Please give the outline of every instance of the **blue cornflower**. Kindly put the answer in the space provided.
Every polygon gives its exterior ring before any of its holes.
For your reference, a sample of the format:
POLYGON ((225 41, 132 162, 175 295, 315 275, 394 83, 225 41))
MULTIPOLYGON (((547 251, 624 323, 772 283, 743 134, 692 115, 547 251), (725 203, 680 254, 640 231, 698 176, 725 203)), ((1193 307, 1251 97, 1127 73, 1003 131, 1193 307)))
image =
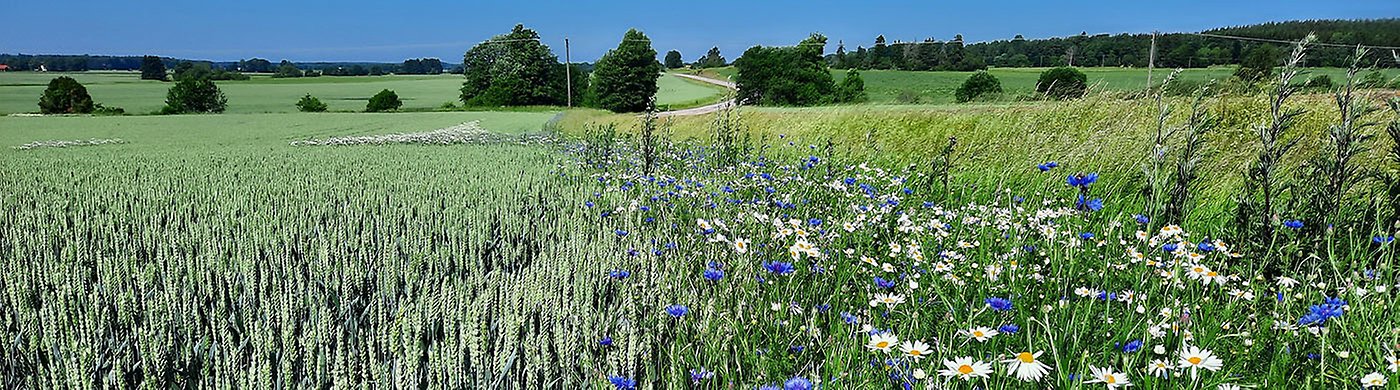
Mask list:
POLYGON ((611 384, 614 385, 617 390, 635 390, 637 384, 635 380, 628 378, 620 376, 610 376, 608 379, 611 384))
POLYGON ((714 373, 705 369, 702 367, 689 370, 693 384, 698 385, 704 381, 713 377, 714 373))
POLYGON ((777 261, 771 262, 764 262, 763 265, 769 272, 780 275, 784 275, 792 273, 795 269, 792 263, 777 261))
POLYGON ((1058 167, 1059 163, 1052 161, 1040 164, 1038 164, 1037 167, 1041 172, 1045 172, 1057 167, 1058 167))
POLYGON ((615 231, 615 234, 620 237, 624 237, 629 234, 628 233, 626 230, 622 230, 620 229, 615 231))
POLYGON ((724 277, 724 273, 722 270, 714 268, 706 268, 703 273, 703 277, 708 280, 715 282, 719 281, 724 277))
POLYGON ((1216 250, 1216 247, 1212 244, 1208 242, 1203 241, 1197 245, 1197 250, 1204 252, 1212 252, 1216 250))
POLYGON ((1143 342, 1137 339, 1130 341, 1122 347, 1122 351, 1126 353, 1131 353, 1135 352, 1139 350, 1143 347, 1143 342))
POLYGON ((1139 214, 1135 214, 1134 217, 1135 221, 1140 224, 1146 224, 1150 222, 1150 220, 1147 216, 1139 214))
POLYGON ((1284 226, 1293 229, 1301 229, 1304 225, 1303 221, 1297 220, 1288 220, 1284 222, 1284 226))
POLYGON ((805 377, 795 377, 784 382, 783 390, 813 390, 813 383, 805 377))
POLYGON ((1018 325, 1012 324, 1005 324, 998 328, 999 332, 1005 334, 1012 334, 1017 333, 1020 329, 1018 325))
POLYGON ((985 298, 985 303, 994 310, 1003 312, 1012 310, 1014 309, 1014 305, 1012 301, 1008 299, 996 297, 985 298))
POLYGON ((886 280, 878 276, 873 278, 874 284, 879 288, 885 289, 889 289, 895 287, 895 282, 891 280, 886 280))
POLYGON ((1086 174, 1081 172, 1077 174, 1068 176, 1066 181, 1069 186, 1080 188, 1086 188, 1090 185, 1096 182, 1098 176, 1097 173, 1090 173, 1086 174))
POLYGON ((805 350, 805 346, 799 345, 794 345, 789 348, 789 352, 796 354, 803 352, 805 350))
POLYGON ((775 385, 769 384, 770 385, 765 385, 758 388, 758 390, 782 390, 782 389, 775 385))
POLYGON ((1083 194, 1079 195, 1075 205, 1076 210, 1096 212, 1103 208, 1103 201, 1099 198, 1088 199, 1083 194))
POLYGON ((819 313, 825 313, 829 311, 832 305, 823 303, 824 304, 819 304, 814 307, 819 313))
POLYGON ((808 221, 808 223, 812 226, 819 226, 821 225, 823 221, 821 219, 817 218, 813 218, 808 221))
POLYGON ((1162 250, 1165 252, 1171 253, 1176 252, 1179 248, 1178 244, 1176 243, 1167 243, 1162 246, 1162 250))
POLYGON ((586 201, 585 203, 585 207, 590 208, 594 207, 595 205, 595 203, 591 201, 586 201))
POLYGON ((1373 236, 1373 242, 1379 244, 1384 244, 1392 242, 1395 240, 1395 236, 1373 236))
POLYGON ((847 324, 854 324, 859 322, 859 317, 855 316, 848 312, 841 312, 840 315, 843 321, 847 324))
POLYGON ((630 271, 618 269, 609 272, 609 277, 620 280, 626 278, 630 276, 630 271))
POLYGON ((1309 312, 1299 319, 1299 325, 1323 325, 1328 319, 1340 317, 1344 314, 1347 303, 1343 300, 1334 297, 1330 297, 1325 300, 1323 304, 1309 306, 1309 312))
POLYGON ((1084 232, 1079 235, 1080 239, 1085 240, 1090 240, 1094 238, 1094 234, 1090 232, 1084 232))
POLYGON ((682 305, 676 304, 665 307, 665 312, 675 318, 680 318, 687 314, 689 310, 688 307, 682 305))
POLYGON ((606 336, 599 340, 600 345, 605 347, 612 346, 614 342, 612 338, 608 336, 606 336))

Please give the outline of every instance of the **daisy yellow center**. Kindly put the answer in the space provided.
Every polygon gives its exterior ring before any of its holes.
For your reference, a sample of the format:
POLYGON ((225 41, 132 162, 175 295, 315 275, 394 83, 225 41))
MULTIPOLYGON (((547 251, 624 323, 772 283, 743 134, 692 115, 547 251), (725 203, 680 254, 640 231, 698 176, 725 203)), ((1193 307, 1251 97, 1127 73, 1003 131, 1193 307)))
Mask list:
POLYGON ((985 334, 981 331, 974 331, 973 333, 974 337, 983 337, 984 335, 985 334))
POLYGON ((877 349, 878 348, 885 348, 889 346, 889 342, 885 341, 881 341, 876 344, 877 349))
POLYGON ((1104 382, 1108 384, 1112 384, 1116 383, 1116 379, 1113 375, 1109 374, 1104 376, 1104 382))
POLYGON ((913 356, 920 356, 922 352, 920 350, 916 349, 911 349, 908 353, 913 356))
POLYGON ((1199 267, 1197 267, 1193 270, 1198 273, 1204 272, 1203 271, 1203 269, 1199 267))
POLYGON ((1017 358, 1023 363, 1028 363, 1026 364, 1033 363, 1035 360, 1034 355, 1028 352, 1022 352, 1017 355, 1017 358))
POLYGON ((1193 365, 1197 365, 1201 364, 1202 360, 1200 357, 1191 357, 1186 360, 1193 365))
POLYGON ((958 368, 958 372, 962 374, 962 375, 966 375, 970 374, 975 370, 969 365, 964 364, 959 367, 958 368))

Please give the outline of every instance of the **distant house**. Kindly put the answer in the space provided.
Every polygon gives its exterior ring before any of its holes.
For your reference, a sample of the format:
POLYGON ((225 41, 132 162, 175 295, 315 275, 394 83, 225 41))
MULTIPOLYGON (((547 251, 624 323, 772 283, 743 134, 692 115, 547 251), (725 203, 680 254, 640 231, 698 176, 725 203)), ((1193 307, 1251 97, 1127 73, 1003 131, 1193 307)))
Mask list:
POLYGON ((0 72, 8 71, 9 70, 9 66, 6 64, 0 64, 0 72))

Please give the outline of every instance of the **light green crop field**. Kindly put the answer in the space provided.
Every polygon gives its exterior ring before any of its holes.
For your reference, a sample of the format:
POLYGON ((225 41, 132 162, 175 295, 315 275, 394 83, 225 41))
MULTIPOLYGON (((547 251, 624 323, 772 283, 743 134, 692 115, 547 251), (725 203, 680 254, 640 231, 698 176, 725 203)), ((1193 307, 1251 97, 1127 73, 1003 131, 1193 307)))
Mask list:
MULTIPOLYGON (((394 90, 404 103, 402 110, 436 109, 445 103, 461 104, 458 99, 462 78, 457 75, 398 75, 353 77, 275 78, 264 75, 253 75, 252 79, 244 81, 220 81, 216 82, 228 99, 227 113, 283 113, 296 111, 295 102, 308 92, 328 105, 329 111, 363 111, 369 97, 383 89, 394 90)), ((157 111, 163 106, 166 93, 172 83, 143 80, 135 72, 88 72, 66 73, 0 72, 0 114, 38 112, 37 101, 50 79, 63 75, 73 77, 85 86, 96 103, 125 109, 128 114, 147 114, 157 111)), ((674 110, 709 104, 720 100, 726 92, 725 88, 672 76, 666 75, 658 80, 657 104, 674 110)))
POLYGON ((729 92, 728 88, 675 76, 668 72, 658 79, 657 106, 672 109, 681 109, 701 106, 719 101, 729 92))
MULTIPOLYGON (((309 93, 326 103, 330 111, 363 111, 370 96, 384 89, 394 90, 404 103, 403 109, 432 109, 448 102, 460 103, 458 99, 461 78, 454 75, 403 75, 348 77, 327 77, 278 79, 263 75, 254 75, 252 79, 244 81, 218 81, 217 83, 228 99, 227 113, 240 113, 296 112, 296 101, 305 94, 309 93)), ((0 74, 0 114, 38 111, 37 101, 49 80, 60 75, 73 77, 85 86, 96 103, 123 108, 130 114, 146 114, 159 110, 164 104, 166 93, 172 83, 138 79, 140 74, 132 72, 96 72, 62 73, 8 72, 0 74)))

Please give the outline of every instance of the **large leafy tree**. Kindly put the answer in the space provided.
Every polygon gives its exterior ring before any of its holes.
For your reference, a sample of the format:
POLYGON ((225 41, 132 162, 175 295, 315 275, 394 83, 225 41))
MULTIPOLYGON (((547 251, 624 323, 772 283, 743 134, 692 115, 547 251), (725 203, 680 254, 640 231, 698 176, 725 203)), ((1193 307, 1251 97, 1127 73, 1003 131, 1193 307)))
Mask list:
POLYGON ((42 114, 50 114, 91 113, 94 109, 94 103, 84 86, 74 79, 66 76, 61 76, 51 80, 42 95, 38 103, 42 114))
POLYGON ((698 60, 695 64, 697 68, 705 68, 722 67, 727 64, 727 60, 721 55, 721 50, 717 47, 712 47, 707 53, 707 54, 698 60))
POLYGON ((835 93, 836 86, 821 53, 827 38, 819 34, 813 34, 796 46, 784 47, 771 47, 755 46, 747 50, 734 64, 738 72, 736 79, 739 99, 745 103, 765 105, 807 106, 840 100, 835 93))
POLYGON ((630 28, 616 48, 605 54, 595 65, 591 82, 595 103, 601 108, 616 112, 636 112, 646 110, 651 99, 657 92, 657 80, 662 70, 661 66, 656 60, 656 51, 652 48, 650 39, 644 33, 630 28))
POLYGON ((463 65, 465 80, 462 87, 460 98, 466 106, 561 105, 566 100, 565 69, 548 47, 540 42, 538 33, 517 24, 510 33, 497 36, 472 48, 464 54, 463 65))
POLYGON ((680 52, 675 50, 671 50, 667 52, 665 59, 665 67, 672 69, 680 68, 685 66, 683 58, 680 52))
POLYGON ((193 77, 181 78, 169 90, 167 94, 166 105, 161 112, 165 114, 210 113, 221 113, 225 110, 227 99, 214 82, 207 78, 193 77))
POLYGON ((166 68, 162 60, 158 56, 143 56, 140 69, 141 73, 141 79, 146 80, 154 80, 167 81, 166 68))

